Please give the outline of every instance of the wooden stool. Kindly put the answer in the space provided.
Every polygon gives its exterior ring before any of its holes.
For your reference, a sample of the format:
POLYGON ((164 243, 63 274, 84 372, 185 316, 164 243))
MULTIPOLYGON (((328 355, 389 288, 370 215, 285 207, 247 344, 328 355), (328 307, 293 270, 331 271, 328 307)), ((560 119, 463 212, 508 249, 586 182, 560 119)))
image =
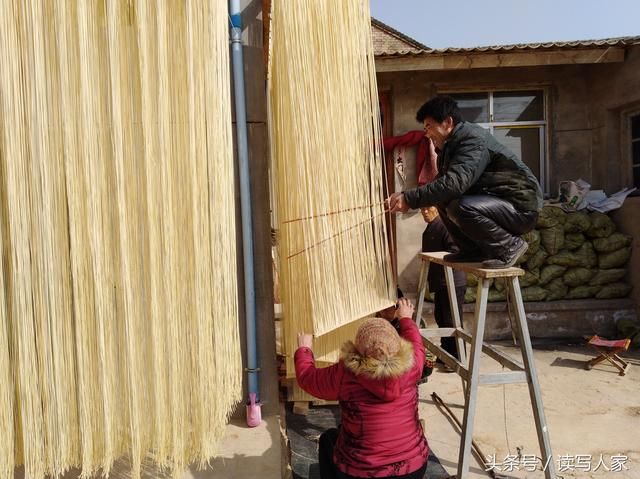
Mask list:
POLYGON ((476 263, 449 263, 443 259, 447 252, 419 253, 422 262, 416 311, 416 323, 420 326, 427 285, 427 278, 430 261, 443 265, 453 319, 455 328, 420 329, 425 347, 458 373, 462 379, 465 398, 464 415, 457 473, 456 479, 465 479, 468 475, 471 456, 470 452, 477 397, 478 385, 524 383, 528 385, 540 450, 546 478, 551 479, 556 477, 547 424, 544 415, 542 401, 518 277, 525 273, 522 269, 515 267, 500 269, 485 269, 476 263), (495 348, 483 342, 489 285, 491 278, 505 278, 509 293, 515 305, 516 328, 524 364, 509 357, 495 348), (475 312, 476 329, 473 335, 462 329, 456 298, 453 269, 460 270, 473 274, 478 278, 475 312), (489 374, 480 374, 480 360, 482 351, 511 371, 489 374), (460 361, 435 344, 431 338, 455 337, 460 361), (465 342, 471 344, 469 366, 467 367, 465 342))
POLYGON ((629 367, 629 363, 625 361, 616 354, 618 353, 627 351, 631 342, 631 339, 611 340, 607 340, 595 335, 589 339, 588 344, 601 354, 597 357, 591 360, 586 363, 586 369, 591 370, 593 366, 605 360, 609 361, 614 366, 619 370, 619 375, 624 376, 629 367))

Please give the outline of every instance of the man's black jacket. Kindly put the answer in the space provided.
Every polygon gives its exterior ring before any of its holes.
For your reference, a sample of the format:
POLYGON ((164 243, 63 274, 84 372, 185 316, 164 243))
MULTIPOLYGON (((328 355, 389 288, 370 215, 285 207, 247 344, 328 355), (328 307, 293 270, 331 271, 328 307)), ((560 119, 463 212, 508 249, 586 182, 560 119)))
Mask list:
POLYGON ((501 144, 484 128, 468 122, 461 122, 456 125, 438 158, 438 177, 432 182, 421 187, 403 192, 410 207, 415 209, 420 207, 437 205, 444 206, 452 200, 464 195, 483 194, 496 196, 510 202, 520 211, 539 211, 542 207, 543 197, 539 183, 529 168, 513 153, 501 144))

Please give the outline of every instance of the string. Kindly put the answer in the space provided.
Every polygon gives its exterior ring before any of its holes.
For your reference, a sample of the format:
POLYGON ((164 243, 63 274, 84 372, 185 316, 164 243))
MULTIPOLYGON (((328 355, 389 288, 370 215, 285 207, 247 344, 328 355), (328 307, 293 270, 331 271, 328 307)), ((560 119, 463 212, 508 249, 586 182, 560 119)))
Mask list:
POLYGON ((382 215, 389 210, 385 210, 359 223, 339 232, 312 245, 298 252, 288 256, 287 255, 287 259, 290 259, 312 249, 317 246, 348 232, 349 231, 358 227, 365 223, 369 222, 375 218, 382 215))
POLYGON ((324 213, 284 221, 280 224, 288 224, 301 221, 330 216, 343 213, 348 212, 379 206, 384 204, 384 201, 376 203, 360 206, 324 213))

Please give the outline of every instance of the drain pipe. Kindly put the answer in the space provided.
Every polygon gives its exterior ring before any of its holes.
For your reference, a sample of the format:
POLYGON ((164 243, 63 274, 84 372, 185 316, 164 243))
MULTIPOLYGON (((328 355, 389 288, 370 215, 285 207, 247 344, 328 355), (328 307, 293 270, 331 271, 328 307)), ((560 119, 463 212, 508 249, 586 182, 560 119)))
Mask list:
POLYGON ((254 260, 250 181, 244 74, 244 69, 242 43, 242 32, 240 0, 229 0, 229 10, 231 26, 231 41, 235 107, 237 145, 241 199, 242 235, 243 251, 245 304, 247 365, 246 369, 248 380, 247 425, 251 427, 259 426, 261 419, 261 404, 259 398, 257 355, 256 318, 254 260))

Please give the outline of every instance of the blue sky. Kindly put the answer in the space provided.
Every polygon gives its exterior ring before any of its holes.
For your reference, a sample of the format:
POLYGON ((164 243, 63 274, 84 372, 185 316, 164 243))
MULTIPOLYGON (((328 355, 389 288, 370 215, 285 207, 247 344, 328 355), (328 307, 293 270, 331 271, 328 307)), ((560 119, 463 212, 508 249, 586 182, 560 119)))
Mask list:
POLYGON ((370 0, 372 16, 432 48, 467 47, 501 44, 572 40, 581 40, 640 35, 640 0, 446 0, 370 0))

